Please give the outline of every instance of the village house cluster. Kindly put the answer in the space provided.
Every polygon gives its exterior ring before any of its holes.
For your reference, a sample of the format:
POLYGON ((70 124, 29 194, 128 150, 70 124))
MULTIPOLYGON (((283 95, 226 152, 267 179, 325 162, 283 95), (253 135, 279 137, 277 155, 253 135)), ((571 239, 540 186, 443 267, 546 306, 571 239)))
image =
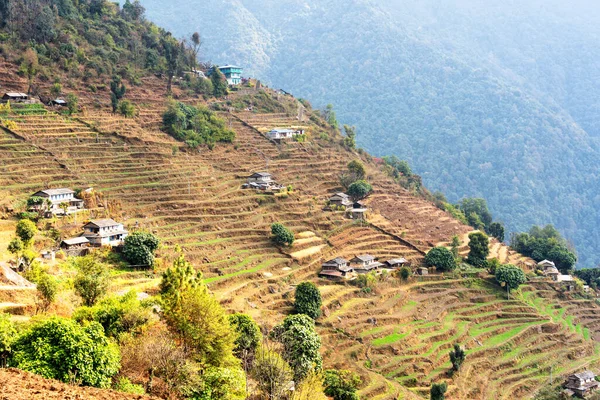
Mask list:
POLYGON ((279 184, 275 181, 270 173, 266 172, 257 172, 250 175, 247 179, 247 183, 243 184, 242 187, 244 189, 254 189, 266 192, 282 192, 285 188, 284 186, 279 184))
POLYGON ((360 220, 365 220, 368 209, 366 205, 363 201, 354 201, 346 194, 342 192, 336 193, 328 199, 328 208, 332 210, 342 210, 346 211, 351 219, 360 220))
POLYGON ((337 257, 322 264, 322 269, 318 276, 338 280, 348 280, 355 279, 358 274, 366 274, 372 272, 379 273, 384 270, 390 271, 394 271, 406 266, 410 265, 409 261, 404 258, 397 258, 388 260, 383 263, 379 262, 376 257, 369 254, 355 256, 349 261, 341 257, 337 257))

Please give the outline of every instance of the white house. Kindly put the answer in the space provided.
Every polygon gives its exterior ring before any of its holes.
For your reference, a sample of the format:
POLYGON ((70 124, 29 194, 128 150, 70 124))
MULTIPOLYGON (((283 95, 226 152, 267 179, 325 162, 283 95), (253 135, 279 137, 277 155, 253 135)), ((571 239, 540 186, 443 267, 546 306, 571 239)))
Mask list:
MULTIPOLYGON (((75 191, 67 188, 60 188, 58 189, 48 189, 36 192, 31 197, 39 197, 45 200, 49 200, 50 203, 48 211, 54 214, 62 213, 63 211, 59 206, 64 203, 68 204, 67 213, 74 212, 84 208, 84 201, 80 199, 75 198, 75 191)), ((32 209, 38 210, 40 209, 45 209, 45 204, 32 206, 32 209)))
POLYGON ((266 134, 269 139, 275 140, 290 139, 298 135, 302 135, 304 134, 304 130, 285 129, 280 128, 276 128, 266 133, 266 134))
POLYGON ((337 258, 324 262, 322 265, 322 269, 318 276, 327 278, 338 279, 352 279, 355 275, 355 271, 348 265, 348 261, 340 257, 335 257, 337 258))
POLYGON ((334 205, 340 207, 348 208, 352 206, 352 202, 347 194, 339 192, 339 193, 334 194, 333 196, 329 198, 329 203, 330 205, 334 205))
POLYGON ((124 239, 128 236, 128 231, 124 229, 124 225, 111 219, 101 219, 99 220, 92 220, 84 226, 84 230, 83 237, 87 238, 91 245, 96 246, 117 246, 123 244, 124 239))
POLYGON ((273 179, 271 174, 267 172, 257 172, 248 177, 248 184, 255 183, 270 183, 274 180, 273 179))

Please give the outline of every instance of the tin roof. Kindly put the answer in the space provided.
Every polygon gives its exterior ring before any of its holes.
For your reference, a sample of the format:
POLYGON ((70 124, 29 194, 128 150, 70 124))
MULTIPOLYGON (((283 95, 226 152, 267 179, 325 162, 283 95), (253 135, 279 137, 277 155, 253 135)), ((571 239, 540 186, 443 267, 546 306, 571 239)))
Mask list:
POLYGON ((41 193, 46 194, 50 196, 52 195, 69 194, 73 194, 76 192, 68 188, 59 188, 57 189, 47 189, 36 192, 34 195, 41 193))

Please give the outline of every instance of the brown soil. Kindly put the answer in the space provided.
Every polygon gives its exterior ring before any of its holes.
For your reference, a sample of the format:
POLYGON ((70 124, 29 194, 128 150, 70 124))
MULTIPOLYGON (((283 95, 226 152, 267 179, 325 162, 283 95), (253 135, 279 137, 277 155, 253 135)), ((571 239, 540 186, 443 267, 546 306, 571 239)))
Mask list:
POLYGON ((80 387, 68 385, 55 380, 45 379, 37 375, 12 368, 8 369, 0 369, 0 400, 33 400, 37 399, 44 400, 149 400, 158 398, 148 396, 127 394, 112 391, 86 387, 80 387))

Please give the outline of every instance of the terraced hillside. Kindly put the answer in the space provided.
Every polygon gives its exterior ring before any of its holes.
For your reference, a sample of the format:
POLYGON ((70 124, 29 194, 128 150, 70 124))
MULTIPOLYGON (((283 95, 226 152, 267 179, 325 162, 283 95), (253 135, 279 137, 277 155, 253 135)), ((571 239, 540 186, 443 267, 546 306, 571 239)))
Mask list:
MULTIPOLYGON (((165 107, 163 81, 145 77, 144 86, 132 88, 128 95, 141 109, 138 118, 126 119, 108 113, 106 99, 79 92, 86 111, 72 119, 46 110, 10 115, 18 127, 0 130, 0 209, 7 219, 0 224, 0 257, 6 258, 6 243, 15 224, 8 213, 39 188, 64 186, 91 187, 102 193, 104 206, 92 209, 86 216, 109 216, 122 221, 130 228, 138 227, 154 231, 163 241, 157 273, 171 263, 178 245, 205 277, 211 288, 230 310, 247 312, 264 325, 272 326, 290 311, 294 284, 308 279, 319 284, 325 300, 324 316, 319 323, 326 365, 358 370, 365 382, 361 392, 368 399, 418 398, 428 391, 429 382, 448 379, 452 399, 520 398, 527 395, 546 382, 549 367, 557 374, 580 368, 598 358, 592 338, 600 327, 595 303, 589 301, 580 313, 577 299, 568 301, 566 314, 555 314, 540 305, 540 298, 558 299, 536 283, 527 287, 521 298, 505 301, 500 290, 485 279, 461 278, 446 280, 438 274, 402 285, 395 279, 380 283, 375 292, 367 295, 354 286, 318 279, 316 274, 322 261, 337 256, 350 257, 367 252, 383 259, 403 256, 417 266, 428 248, 448 242, 453 235, 460 235, 465 244, 471 228, 460 224, 431 203, 409 193, 386 176, 368 156, 342 149, 339 136, 311 122, 299 121, 291 114, 231 113, 220 114, 237 134, 234 144, 193 151, 160 131, 161 114, 165 107), (346 219, 342 213, 322 210, 329 195, 340 190, 339 175, 352 159, 362 159, 375 192, 366 201, 371 210, 366 224, 346 219), (240 189, 249 174, 267 169, 281 183, 294 189, 286 196, 273 196, 240 189), (307 143, 272 143, 262 134, 270 128, 298 126, 308 130, 307 143), (282 251, 270 241, 270 225, 278 220, 295 231, 297 239, 293 247, 282 251), (447 377, 448 350, 456 341, 469 348, 467 364, 452 380, 447 377)), ((119 277, 115 290, 133 287, 153 291, 159 277, 133 272, 119 277)), ((504 261, 527 262, 500 243, 492 243, 492 252, 504 261)), ((75 220, 65 224, 76 231, 75 220)))

